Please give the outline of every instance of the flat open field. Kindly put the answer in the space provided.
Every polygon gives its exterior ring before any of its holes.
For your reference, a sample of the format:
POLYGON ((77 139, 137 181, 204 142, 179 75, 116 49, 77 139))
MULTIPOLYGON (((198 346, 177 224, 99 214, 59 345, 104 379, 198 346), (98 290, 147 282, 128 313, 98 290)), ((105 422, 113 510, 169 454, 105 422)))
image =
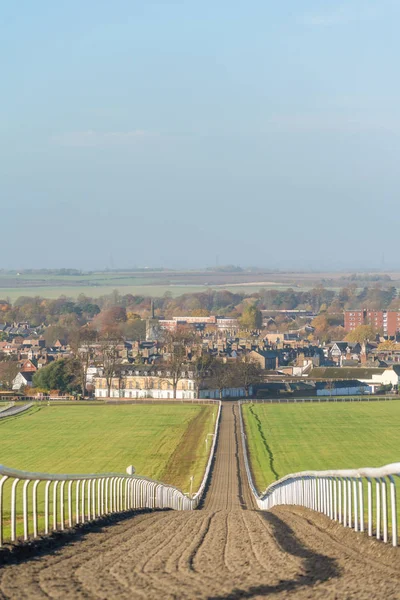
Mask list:
MULTIPOLYGON (((217 409, 212 405, 149 405, 103 406, 51 406, 35 407, 20 416, 0 421, 0 463, 9 467, 29 471, 53 473, 101 473, 108 472, 125 473, 127 466, 133 464, 138 475, 142 475, 174 485, 185 492, 189 491, 190 477, 194 475, 193 492, 197 489, 202 479, 208 456, 205 441, 206 434, 213 432, 217 409)), ((11 480, 5 484, 5 520, 9 520, 11 480)), ((43 487, 39 485, 39 512, 43 515, 44 497, 43 487)), ((19 515, 21 507, 21 494, 19 494, 19 515)), ((21 522, 17 530, 21 533, 21 522)), ((43 517, 38 521, 43 524, 43 517)))
POLYGON ((214 407, 195 405, 158 405, 97 406, 50 406, 36 407, 21 416, 0 421, 0 463, 16 469, 56 473, 83 473, 124 472, 128 465, 133 464, 138 474, 161 480, 183 488, 188 485, 189 478, 193 473, 200 482, 206 459, 205 434, 213 431, 214 407), (174 461, 174 453, 181 443, 188 447, 188 452, 178 460, 174 461))
POLYGON ((256 485, 260 491, 265 489, 267 485, 287 474, 305 470, 317 470, 368 467, 376 467, 395 462, 400 462, 399 429, 400 421, 400 400, 383 403, 360 402, 344 404, 338 403, 279 405, 266 405, 262 404, 244 405, 243 410, 253 473, 256 485))
MULTIPOLYGON (((10 272, 0 271, 0 299, 8 298, 13 301, 20 296, 40 296, 48 298, 58 298, 61 294, 75 299, 80 293, 93 298, 108 294, 115 290, 123 294, 128 294, 159 297, 168 292, 175 296, 186 293, 203 292, 209 289, 221 289, 250 294, 264 288, 281 290, 290 287, 306 290, 319 285, 335 290, 349 284, 348 273, 300 272, 293 271, 249 270, 236 271, 210 270, 159 270, 144 269, 138 270, 85 272, 72 274, 59 274, 39 272, 10 272)), ((389 273, 393 285, 400 287, 400 273, 389 273)), ((361 287, 368 283, 359 278, 357 285, 361 287)))

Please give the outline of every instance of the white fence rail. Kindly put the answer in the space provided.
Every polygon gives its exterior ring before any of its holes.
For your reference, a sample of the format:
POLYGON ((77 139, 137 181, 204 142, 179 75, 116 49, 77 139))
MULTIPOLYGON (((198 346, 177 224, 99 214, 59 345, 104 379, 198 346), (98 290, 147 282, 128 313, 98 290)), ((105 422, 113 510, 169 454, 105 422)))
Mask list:
POLYGON ((248 458, 247 446, 241 404, 239 404, 241 433, 246 471, 250 487, 259 509, 266 510, 278 505, 293 505, 302 506, 321 513, 349 528, 357 532, 366 532, 370 536, 387 543, 390 539, 393 546, 398 546, 398 532, 396 478, 400 477, 400 463, 394 463, 378 468, 366 468, 342 470, 308 471, 290 474, 269 485, 263 493, 259 494, 254 483, 248 458))
POLYGON ((41 533, 48 534, 53 531, 62 531, 69 527, 96 519, 103 516, 140 508, 159 509, 168 508, 176 510, 195 510, 200 503, 209 477, 214 455, 220 421, 221 403, 219 403, 212 444, 205 472, 200 486, 196 494, 191 497, 174 487, 147 478, 134 475, 113 473, 72 475, 35 473, 16 470, 0 465, 0 548, 8 540, 15 542, 19 536, 18 523, 23 525, 23 539, 37 538, 41 533))
POLYGON ((277 403, 282 404, 305 403, 323 403, 370 402, 400 401, 400 395, 392 395, 383 396, 379 395, 338 396, 314 396, 310 397, 294 396, 282 397, 249 399, 241 400, 241 403, 264 404, 275 404, 277 403))
POLYGON ((33 406, 33 403, 29 403, 21 406, 19 405, 13 405, 9 407, 1 412, 0 413, 0 419, 15 416, 27 410, 33 406))

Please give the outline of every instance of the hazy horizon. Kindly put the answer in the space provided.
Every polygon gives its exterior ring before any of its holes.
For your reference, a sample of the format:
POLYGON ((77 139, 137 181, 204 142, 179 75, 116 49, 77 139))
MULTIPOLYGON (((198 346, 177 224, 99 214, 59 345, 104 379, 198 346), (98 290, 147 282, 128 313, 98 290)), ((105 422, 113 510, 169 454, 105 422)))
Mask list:
POLYGON ((159 265, 151 266, 140 266, 130 265, 123 267, 107 267, 95 269, 85 269, 75 265, 48 267, 44 266, 15 268, 13 267, 7 268, 0 265, 0 272, 24 273, 40 271, 56 271, 67 270, 76 271, 84 273, 97 272, 144 272, 148 271, 185 272, 195 271, 204 272, 208 271, 212 272, 219 271, 222 273, 230 273, 234 274, 237 271, 231 270, 231 267, 238 267, 238 273, 261 273, 282 274, 291 272, 295 273, 312 274, 339 274, 343 273, 352 274, 379 274, 400 273, 400 268, 368 268, 360 267, 332 268, 329 270, 321 268, 294 268, 289 267, 285 268, 272 268, 264 266, 248 265, 230 265, 212 266, 208 265, 190 266, 184 268, 176 267, 163 267, 159 265))
POLYGON ((400 268, 397 256, 398 221, 395 217, 400 179, 398 160, 400 153, 400 85, 397 70, 399 4, 393 0, 353 0, 329 5, 321 0, 288 1, 210 2, 116 0, 113 4, 94 0, 61 2, 39 1, 4 5, 0 25, 3 88, 0 122, 0 182, 3 252, 0 269, 73 268, 88 270, 141 266, 183 269, 233 264, 308 271, 390 270, 400 268))

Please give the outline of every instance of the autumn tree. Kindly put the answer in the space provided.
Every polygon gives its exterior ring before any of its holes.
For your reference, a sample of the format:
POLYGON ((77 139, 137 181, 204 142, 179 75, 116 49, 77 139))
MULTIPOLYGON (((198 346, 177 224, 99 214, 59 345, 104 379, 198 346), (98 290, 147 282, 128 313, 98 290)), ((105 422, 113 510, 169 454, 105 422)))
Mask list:
POLYGON ((345 341, 362 343, 368 340, 375 340, 377 334, 373 327, 369 325, 360 325, 346 335, 345 341))
POLYGON ((383 342, 381 342, 378 346, 377 350, 380 351, 391 351, 398 350, 399 346, 395 341, 391 340, 386 340, 383 342))
POLYGON ((51 325, 48 327, 46 329, 43 336, 45 340, 47 347, 51 347, 58 339, 65 340, 67 336, 67 332, 66 328, 61 325, 51 325))
POLYGON ((121 324, 120 327, 121 332, 125 339, 135 341, 139 341, 145 339, 146 335, 146 321, 141 319, 139 315, 136 315, 136 317, 129 317, 127 321, 121 324))
POLYGON ((328 330, 329 336, 329 340, 327 341, 340 341, 344 339, 346 334, 346 331, 343 326, 334 326, 336 327, 332 327, 328 330))
POLYGON ((206 309, 202 308, 197 308, 199 309, 193 309, 191 312, 191 316, 203 317, 207 317, 210 315, 210 311, 206 309))
POLYGON ((240 325, 242 329, 249 331, 261 329, 262 325, 262 315, 261 311, 254 304, 244 306, 243 312, 239 320, 240 325))
POLYGON ((329 324, 327 316, 323 315, 319 315, 313 319, 311 323, 311 325, 314 329, 314 334, 315 338, 319 339, 323 339, 327 333, 329 326, 329 324))
POLYGON ((92 326, 102 335, 112 335, 116 337, 120 336, 121 328, 127 321, 127 316, 126 309, 121 306, 112 306, 101 311, 93 320, 92 326))

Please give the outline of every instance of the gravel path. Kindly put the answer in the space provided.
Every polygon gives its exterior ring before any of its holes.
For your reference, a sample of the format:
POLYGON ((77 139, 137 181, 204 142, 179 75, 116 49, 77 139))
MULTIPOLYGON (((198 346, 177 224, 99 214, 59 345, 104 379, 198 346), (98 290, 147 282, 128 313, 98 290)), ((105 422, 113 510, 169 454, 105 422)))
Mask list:
POLYGON ((96 524, 76 533, 59 536, 58 540, 30 557, 21 558, 0 568, 0 598, 22 599, 26 598, 95 599, 209 598, 214 599, 265 598, 372 599, 400 599, 400 552, 346 530, 326 518, 301 509, 283 507, 265 513, 255 510, 247 483, 240 444, 237 406, 227 403, 223 406, 220 433, 215 464, 210 485, 201 510, 192 512, 158 511, 121 518, 108 526, 96 524))

